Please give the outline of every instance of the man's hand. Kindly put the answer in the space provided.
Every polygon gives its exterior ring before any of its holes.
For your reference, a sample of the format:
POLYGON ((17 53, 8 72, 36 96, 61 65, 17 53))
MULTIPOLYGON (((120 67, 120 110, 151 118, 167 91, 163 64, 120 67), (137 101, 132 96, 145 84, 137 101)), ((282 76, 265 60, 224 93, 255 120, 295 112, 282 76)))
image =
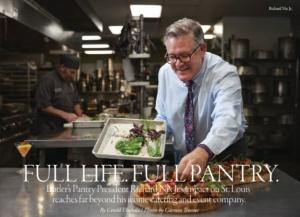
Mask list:
MULTIPOLYGON (((199 147, 197 147, 191 152, 183 157, 180 162, 178 168, 178 174, 180 178, 180 180, 191 180, 192 178, 192 173, 191 175, 192 169, 192 165, 194 165, 194 174, 196 174, 199 172, 195 170, 199 168, 198 167, 199 165, 201 169, 201 173, 203 173, 204 169, 206 168, 208 159, 209 159, 209 155, 203 148, 199 147)), ((195 180, 196 178, 200 178, 199 176, 194 179, 195 180)))
POLYGON ((67 122, 71 122, 76 120, 77 118, 78 120, 78 116, 77 115, 73 113, 69 113, 64 111, 60 109, 58 109, 52 106, 48 106, 48 107, 41 109, 42 111, 50 114, 61 118, 67 121, 67 122))
POLYGON ((71 122, 77 120, 78 118, 78 116, 77 115, 73 113, 69 113, 65 112, 63 115, 63 117, 67 122, 71 122))
POLYGON ((74 107, 74 112, 78 117, 82 117, 83 116, 83 112, 81 108, 80 104, 76 104, 74 107))

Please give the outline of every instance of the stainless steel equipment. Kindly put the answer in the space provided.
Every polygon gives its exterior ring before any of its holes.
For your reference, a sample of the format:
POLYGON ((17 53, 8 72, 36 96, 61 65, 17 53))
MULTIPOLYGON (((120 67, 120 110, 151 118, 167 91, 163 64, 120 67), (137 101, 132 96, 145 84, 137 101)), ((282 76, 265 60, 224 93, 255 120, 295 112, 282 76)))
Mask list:
POLYGON ((274 85, 273 99, 273 103, 276 104, 282 104, 287 102, 289 97, 288 98, 289 92, 288 83, 285 81, 277 81, 274 85))
POLYGON ((292 114, 285 114, 281 115, 278 119, 278 124, 285 125, 293 125, 294 121, 294 118, 292 114))
POLYGON ((267 88, 263 81, 258 79, 256 79, 251 87, 252 97, 253 97, 252 102, 254 104, 262 104, 266 102, 267 100, 267 88))
POLYGON ((73 127, 76 128, 99 128, 103 127, 104 123, 104 121, 100 121, 101 120, 97 121, 76 121, 72 123, 73 127))
POLYGON ((272 68, 271 71, 271 75, 276 76, 288 76, 289 74, 289 69, 284 67, 274 67, 276 68, 272 68))
POLYGON ((274 88, 274 92, 275 96, 281 96, 279 97, 287 96, 288 94, 288 86, 287 82, 283 81, 278 81, 277 83, 276 81, 274 88))
POLYGON ((256 50, 254 51, 253 52, 253 58, 256 59, 270 59, 274 58, 274 53, 273 51, 265 50, 256 50))
POLYGON ((19 162, 20 155, 18 154, 14 145, 15 142, 21 141, 27 138, 29 134, 32 127, 33 121, 33 115, 24 113, 22 114, 16 114, 0 113, 0 157, 1 155, 0 162, 0 167, 7 166, 14 167, 18 166, 19 162))
POLYGON ((278 39, 279 54, 279 58, 285 59, 288 60, 292 60, 296 58, 296 38, 289 36, 285 37, 282 37, 278 39))
MULTIPOLYGON (((24 183, 24 177, 15 173, 16 168, 0 168, 0 175, 1 179, 0 186, 0 195, 1 213, 5 213, 8 216, 24 216, 24 209, 28 216, 42 216, 46 217, 55 216, 71 216, 76 217, 80 216, 91 217, 100 216, 127 217, 136 217, 140 216, 151 217, 164 216, 189 217, 210 216, 218 217, 243 215, 245 217, 253 216, 276 217, 298 216, 299 212, 300 182, 278 169, 274 171, 273 182, 267 183, 259 183, 249 186, 245 186, 245 189, 249 189, 250 193, 243 193, 246 202, 242 205, 238 204, 224 205, 215 210, 208 213, 180 214, 173 215, 162 213, 154 213, 140 209, 132 204, 133 200, 132 196, 133 190, 137 183, 132 179, 136 176, 138 181, 144 178, 146 172, 142 170, 143 174, 134 176, 134 172, 132 168, 117 168, 118 175, 114 176, 115 172, 114 168, 106 168, 102 170, 99 164, 99 169, 91 168, 86 168, 84 173, 79 169, 71 169, 67 171, 66 168, 58 168, 56 175, 58 180, 69 178, 75 182, 55 182, 52 175, 49 181, 45 182, 40 182, 36 177, 36 168, 30 168, 34 174, 29 176, 28 182, 24 183), (64 199, 64 200, 76 198, 88 198, 92 198, 93 202, 87 203, 77 203, 53 204, 53 198, 64 199), (51 189, 78 189, 70 192, 64 191, 60 192, 46 191, 51 183, 51 189), (95 189, 99 188, 99 193, 84 192, 78 190, 95 189), (114 198, 118 198, 113 202, 108 202, 114 198), (87 181, 81 181, 84 176, 87 181), (98 180, 95 180, 98 173, 98 180), (101 181, 103 177, 105 181, 101 181)), ((38 172, 40 177, 47 178, 49 173, 53 174, 54 169, 40 168, 38 172)), ((224 196, 224 198, 233 198, 232 194, 224 196)), ((234 196, 240 196, 241 193, 234 192, 234 196)), ((152 174, 150 170, 148 174, 152 174)))
POLYGON ((23 113, 25 114, 20 114, 8 115, 10 116, 4 115, 4 116, 0 118, 0 145, 5 143, 8 142, 16 140, 17 138, 21 136, 26 137, 29 133, 33 123, 33 115, 31 114, 27 114, 23 113))
POLYGON ((238 70, 239 75, 244 76, 252 76, 257 75, 257 68, 252 66, 240 66, 239 65, 238 70))
POLYGON ((232 41, 231 39, 230 47, 231 55, 231 59, 245 59, 249 58, 249 48, 250 44, 249 39, 233 39, 232 41))
POLYGON ((10 102, 14 103, 18 102, 21 103, 25 103, 28 108, 29 109, 34 100, 34 90, 37 80, 37 68, 35 64, 29 62, 24 64, 0 64, 0 73, 3 79, 3 80, 0 84, 1 94, 2 92, 4 102, 10 102))
POLYGON ((255 94, 253 97, 253 104, 264 104, 267 100, 266 95, 264 94, 255 94))
POLYGON ((262 80, 256 79, 253 84, 251 90, 252 93, 257 94, 263 94, 267 92, 266 86, 262 80))
POLYGON ((280 104, 278 105, 285 103, 285 98, 280 96, 276 96, 274 97, 273 98, 273 103, 276 104, 280 104))

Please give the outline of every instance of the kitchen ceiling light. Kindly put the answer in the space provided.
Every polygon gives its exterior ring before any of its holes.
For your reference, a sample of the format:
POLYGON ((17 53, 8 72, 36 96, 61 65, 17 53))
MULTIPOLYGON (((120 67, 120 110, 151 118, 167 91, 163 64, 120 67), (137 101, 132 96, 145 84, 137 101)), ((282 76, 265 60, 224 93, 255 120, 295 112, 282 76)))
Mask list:
POLYGON ((204 39, 209 40, 215 38, 216 36, 212 34, 204 34, 204 39))
POLYGON ((82 44, 82 48, 109 48, 109 44, 82 44))
POLYGON ((120 26, 114 25, 116 26, 109 26, 109 30, 110 30, 112 34, 117 35, 119 35, 120 34, 123 27, 124 26, 120 26))
POLYGON ((100 36, 96 35, 83 35, 82 38, 82 40, 99 40, 102 38, 100 36))
POLYGON ((144 18, 160 18, 161 16, 162 6, 160 5, 130 5, 130 8, 132 16, 138 16, 143 15, 144 18))
POLYGON ((87 50, 89 51, 84 51, 85 54, 92 55, 105 55, 114 54, 114 50, 87 50))
POLYGON ((206 33, 211 27, 211 25, 201 25, 203 32, 204 33, 206 33))
POLYGON ((223 33, 223 25, 219 24, 218 25, 214 25, 214 33, 218 35, 222 35, 223 33))

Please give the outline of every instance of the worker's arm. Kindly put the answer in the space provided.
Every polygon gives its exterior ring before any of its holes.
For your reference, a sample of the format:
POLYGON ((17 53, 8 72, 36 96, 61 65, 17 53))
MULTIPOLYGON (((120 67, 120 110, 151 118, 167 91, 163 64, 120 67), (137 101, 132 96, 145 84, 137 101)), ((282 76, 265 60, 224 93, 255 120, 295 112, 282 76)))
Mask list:
POLYGON ((62 110, 56 108, 52 106, 48 106, 48 107, 41 109, 42 111, 47 113, 61 118, 67 121, 67 122, 71 122, 76 120, 78 117, 77 115, 73 113, 69 113, 62 110))

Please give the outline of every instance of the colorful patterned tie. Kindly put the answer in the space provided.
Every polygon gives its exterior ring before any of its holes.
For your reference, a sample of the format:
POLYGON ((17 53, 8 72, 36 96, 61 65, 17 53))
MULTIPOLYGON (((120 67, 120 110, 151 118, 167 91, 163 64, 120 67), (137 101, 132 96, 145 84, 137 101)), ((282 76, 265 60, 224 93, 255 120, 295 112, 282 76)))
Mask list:
POLYGON ((192 91, 193 81, 187 81, 186 84, 188 91, 187 97, 185 105, 184 121, 185 133, 185 140, 187 152, 191 152, 193 150, 194 146, 194 139, 195 141, 194 135, 195 131, 194 127, 194 123, 193 118, 194 118, 193 99, 193 93, 192 91))

